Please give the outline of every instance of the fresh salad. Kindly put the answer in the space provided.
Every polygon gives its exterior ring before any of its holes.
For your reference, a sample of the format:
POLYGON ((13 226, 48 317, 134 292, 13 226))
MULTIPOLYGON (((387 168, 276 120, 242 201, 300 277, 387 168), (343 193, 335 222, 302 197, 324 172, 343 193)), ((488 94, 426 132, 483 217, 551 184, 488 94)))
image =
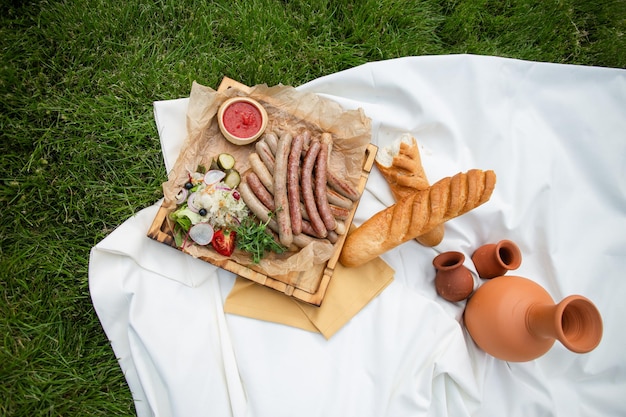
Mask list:
POLYGON ((230 257, 237 247, 251 254, 253 262, 258 263, 266 251, 283 252, 283 248, 266 229, 266 224, 257 222, 251 214, 237 189, 240 181, 239 172, 234 168, 235 160, 230 154, 221 154, 212 162, 209 170, 199 166, 195 172, 189 172, 187 182, 181 188, 176 197, 177 208, 169 216, 174 222, 174 238, 177 246, 183 248, 193 244, 204 246, 211 245, 215 251, 224 256, 230 257))

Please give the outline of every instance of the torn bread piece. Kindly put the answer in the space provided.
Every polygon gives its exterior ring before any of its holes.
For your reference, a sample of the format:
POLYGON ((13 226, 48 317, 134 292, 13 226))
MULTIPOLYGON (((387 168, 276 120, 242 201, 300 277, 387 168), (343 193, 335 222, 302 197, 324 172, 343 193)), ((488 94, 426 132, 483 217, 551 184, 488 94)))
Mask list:
MULTIPOLYGON (((423 168, 418 146, 416 140, 412 135, 405 133, 387 147, 380 148, 377 153, 375 160, 376 165, 389 185, 396 202, 408 197, 416 191, 428 189, 430 185, 423 168)), ((444 224, 442 223, 423 235, 414 238, 421 244, 430 247, 438 245, 443 240, 444 234, 444 224)))

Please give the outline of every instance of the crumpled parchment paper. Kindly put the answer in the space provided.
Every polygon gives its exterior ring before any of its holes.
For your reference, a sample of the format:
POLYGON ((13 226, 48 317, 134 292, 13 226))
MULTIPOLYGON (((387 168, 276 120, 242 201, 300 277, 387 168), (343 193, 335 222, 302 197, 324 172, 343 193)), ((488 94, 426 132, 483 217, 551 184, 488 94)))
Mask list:
MULTIPOLYGON (((163 205, 172 211, 176 209, 175 196, 188 179, 188 173, 196 171, 199 166, 209 167, 212 159, 222 152, 230 153, 236 160, 235 168, 242 174, 249 169, 248 154, 255 152, 254 143, 242 146, 234 145, 226 140, 219 129, 216 116, 220 106, 227 99, 236 96, 248 96, 258 101, 265 107, 269 118, 266 132, 274 132, 279 135, 286 132, 296 134, 306 129, 310 131, 313 138, 318 137, 324 132, 332 133, 333 145, 329 163, 329 169, 356 184, 360 176, 366 148, 371 141, 371 122, 362 109, 345 110, 337 103, 312 93, 300 92, 290 86, 279 85, 271 87, 261 84, 247 89, 229 88, 219 91, 193 82, 187 113, 187 137, 180 154, 163 187, 165 201, 163 205)), ((281 254, 267 254, 260 264, 254 265, 254 269, 269 276, 281 275, 293 271, 305 271, 328 260, 336 248, 326 240, 321 240, 298 251, 292 251, 281 254)), ((217 262, 226 259, 208 247, 194 245, 184 250, 190 255, 217 262)), ((230 258, 243 266, 253 266, 249 255, 236 251, 230 258)))

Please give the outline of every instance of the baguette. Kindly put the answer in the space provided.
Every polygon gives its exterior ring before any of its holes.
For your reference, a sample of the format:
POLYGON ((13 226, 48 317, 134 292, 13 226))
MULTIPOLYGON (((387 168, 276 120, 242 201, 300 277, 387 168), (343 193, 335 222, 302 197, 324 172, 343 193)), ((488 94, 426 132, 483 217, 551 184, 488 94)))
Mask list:
POLYGON ((349 234, 346 239, 339 260, 345 267, 353 267, 361 265, 394 248, 431 230, 438 225, 468 212, 489 200, 495 186, 496 176, 492 170, 485 171, 474 169, 453 176, 444 178, 427 189, 416 191, 404 199, 377 213, 349 234))
MULTIPOLYGON (((423 168, 418 146, 414 137, 409 134, 404 134, 390 146, 382 149, 378 152, 375 161, 378 168, 389 185, 396 202, 404 199, 408 197, 416 191, 428 189, 430 185, 423 168)), ((428 232, 415 238, 420 244, 430 247, 438 245, 444 239, 444 224, 441 223, 428 232)))

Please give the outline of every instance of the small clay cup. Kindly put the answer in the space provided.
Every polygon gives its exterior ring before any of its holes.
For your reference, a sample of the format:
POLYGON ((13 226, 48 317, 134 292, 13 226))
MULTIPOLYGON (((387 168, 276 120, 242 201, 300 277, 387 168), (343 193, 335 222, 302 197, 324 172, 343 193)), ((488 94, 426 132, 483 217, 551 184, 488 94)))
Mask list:
POLYGON ((441 253, 433 259, 433 265, 436 269, 435 282, 436 292, 443 298, 451 302, 456 302, 464 300, 472 293, 474 285, 473 278, 469 269, 464 266, 465 257, 462 253, 453 251, 441 253))
POLYGON ((507 271, 514 270, 520 267, 522 259, 522 255, 518 246, 513 242, 509 240, 502 240, 496 243, 486 244, 476 249, 471 258, 473 263, 480 278, 489 279, 506 274, 507 271))

